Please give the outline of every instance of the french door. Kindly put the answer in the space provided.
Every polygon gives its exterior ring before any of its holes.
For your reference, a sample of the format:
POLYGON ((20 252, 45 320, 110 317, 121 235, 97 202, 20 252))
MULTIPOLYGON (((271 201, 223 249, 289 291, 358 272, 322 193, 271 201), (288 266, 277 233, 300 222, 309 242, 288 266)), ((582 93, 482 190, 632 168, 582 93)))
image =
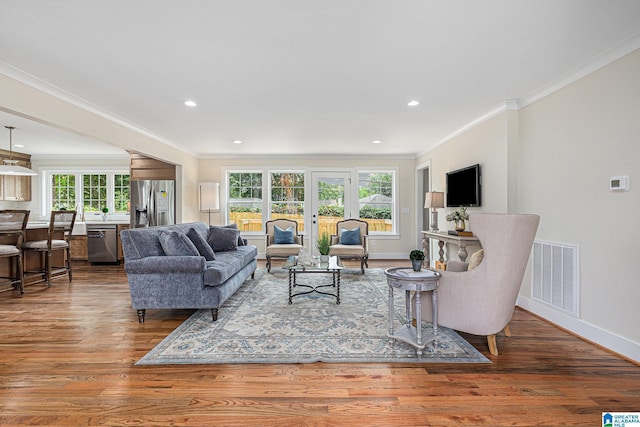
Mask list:
POLYGON ((312 196, 311 217, 312 223, 310 240, 314 253, 315 251, 315 243, 318 237, 324 232, 330 235, 336 234, 336 223, 345 218, 351 218, 352 197, 351 172, 331 172, 319 171, 311 173, 312 183, 312 196))

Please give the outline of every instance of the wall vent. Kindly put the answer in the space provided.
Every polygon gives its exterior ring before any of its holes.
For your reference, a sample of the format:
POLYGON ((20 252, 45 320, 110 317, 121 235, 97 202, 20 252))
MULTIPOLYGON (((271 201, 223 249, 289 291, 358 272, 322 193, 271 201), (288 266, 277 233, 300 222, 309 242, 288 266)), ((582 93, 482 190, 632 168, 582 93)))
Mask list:
POLYGON ((533 248, 532 275, 532 295, 533 299, 543 302, 561 310, 573 316, 578 318, 578 291, 579 287, 578 272, 578 247, 574 246, 535 240, 533 248))

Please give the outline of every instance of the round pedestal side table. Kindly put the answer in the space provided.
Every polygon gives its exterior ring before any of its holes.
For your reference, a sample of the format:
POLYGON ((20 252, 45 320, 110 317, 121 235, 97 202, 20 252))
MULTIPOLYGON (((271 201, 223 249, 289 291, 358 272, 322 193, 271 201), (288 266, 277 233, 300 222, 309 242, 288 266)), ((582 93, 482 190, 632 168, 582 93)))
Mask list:
POLYGON ((441 273, 429 270, 414 271, 410 268, 394 267, 385 270, 389 291, 389 331, 388 336, 397 340, 408 343, 416 348, 416 353, 420 358, 425 347, 437 338, 437 290, 441 273), (405 323, 398 328, 394 330, 394 289, 405 291, 405 302, 406 306, 405 323), (432 329, 422 327, 421 298, 423 292, 431 292, 432 316, 432 329), (412 317, 411 291, 415 293, 415 313, 412 317), (416 325, 411 324, 414 316, 416 320, 416 325))

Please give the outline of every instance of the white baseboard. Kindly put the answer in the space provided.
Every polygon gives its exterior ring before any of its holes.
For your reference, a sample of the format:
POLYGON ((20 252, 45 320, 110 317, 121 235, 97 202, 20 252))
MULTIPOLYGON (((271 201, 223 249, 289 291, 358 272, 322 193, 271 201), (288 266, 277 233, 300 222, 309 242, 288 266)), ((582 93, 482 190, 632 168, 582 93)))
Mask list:
POLYGON ((629 359, 640 363, 640 343, 635 342, 594 325, 561 312, 556 309, 538 301, 527 297, 519 296, 517 300, 517 305, 577 335, 578 336, 619 354, 629 359))

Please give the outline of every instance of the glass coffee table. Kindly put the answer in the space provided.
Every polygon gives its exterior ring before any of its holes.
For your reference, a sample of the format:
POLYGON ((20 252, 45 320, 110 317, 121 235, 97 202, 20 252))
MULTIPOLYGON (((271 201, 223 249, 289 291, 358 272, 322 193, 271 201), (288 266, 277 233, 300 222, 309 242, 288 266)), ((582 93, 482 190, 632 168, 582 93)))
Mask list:
POLYGON ((298 256, 290 256, 281 268, 288 270, 289 292, 289 304, 292 304, 293 297, 314 293, 332 296, 336 296, 336 304, 340 304, 340 273, 343 268, 343 264, 338 256, 330 256, 328 262, 319 262, 308 264, 298 263, 298 256), (314 286, 310 285, 297 283, 296 279, 298 275, 310 273, 330 274, 333 282, 314 286), (302 291, 294 293, 294 288, 302 288, 302 291))

